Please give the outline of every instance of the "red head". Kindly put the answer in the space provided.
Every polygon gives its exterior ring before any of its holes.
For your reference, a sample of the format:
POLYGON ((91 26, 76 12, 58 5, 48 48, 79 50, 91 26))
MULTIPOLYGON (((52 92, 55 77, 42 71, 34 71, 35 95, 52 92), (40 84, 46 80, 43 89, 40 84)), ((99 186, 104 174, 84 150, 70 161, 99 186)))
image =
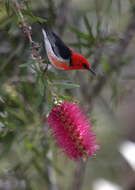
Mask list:
POLYGON ((87 59, 78 53, 72 53, 71 60, 71 65, 73 66, 70 66, 74 69, 79 70, 83 70, 84 69, 89 70, 94 74, 96 73, 91 69, 91 65, 90 61, 89 63, 87 59))

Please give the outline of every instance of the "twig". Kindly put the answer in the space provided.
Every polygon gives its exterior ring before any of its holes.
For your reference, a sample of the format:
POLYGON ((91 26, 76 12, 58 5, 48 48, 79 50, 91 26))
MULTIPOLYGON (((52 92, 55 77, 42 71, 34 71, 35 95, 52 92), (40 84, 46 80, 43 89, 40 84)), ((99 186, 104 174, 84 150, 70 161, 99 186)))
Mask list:
POLYGON ((84 179, 84 175, 86 167, 87 162, 80 161, 77 165, 77 166, 74 173, 72 187, 70 187, 70 190, 81 190, 82 188, 83 183, 84 179))
POLYGON ((20 27, 21 27, 23 32, 28 39, 30 44, 32 48, 32 53, 31 51, 32 57, 32 59, 37 60, 37 62, 43 63, 41 62, 43 61, 40 55, 39 54, 40 46, 36 41, 35 43, 32 39, 32 30, 31 26, 29 26, 26 22, 22 13, 22 9, 20 4, 16 1, 18 0, 12 0, 15 7, 15 11, 20 20, 20 27))

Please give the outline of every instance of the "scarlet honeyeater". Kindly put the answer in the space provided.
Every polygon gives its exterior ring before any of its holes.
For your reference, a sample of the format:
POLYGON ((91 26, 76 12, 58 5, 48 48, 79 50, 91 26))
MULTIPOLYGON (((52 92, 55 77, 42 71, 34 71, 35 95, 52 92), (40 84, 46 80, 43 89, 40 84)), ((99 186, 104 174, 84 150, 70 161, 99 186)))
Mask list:
POLYGON ((59 69, 64 70, 88 70, 95 74, 95 72, 91 67, 91 63, 84 57, 80 54, 75 52, 65 45, 65 43, 49 28, 46 24, 42 24, 42 31, 43 33, 45 46, 46 50, 49 60, 53 65, 59 69))

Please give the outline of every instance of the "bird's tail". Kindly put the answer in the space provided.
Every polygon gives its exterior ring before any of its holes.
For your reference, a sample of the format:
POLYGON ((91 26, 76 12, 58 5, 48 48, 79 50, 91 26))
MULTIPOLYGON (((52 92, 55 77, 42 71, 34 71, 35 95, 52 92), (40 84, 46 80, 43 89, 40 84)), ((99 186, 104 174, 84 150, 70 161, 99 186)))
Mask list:
POLYGON ((54 46, 54 45, 56 42, 58 38, 58 37, 53 31, 49 25, 49 22, 48 24, 46 23, 42 23, 40 24, 41 26, 43 35, 45 40, 49 40, 50 43, 53 48, 54 46))
POLYGON ((39 23, 42 29, 43 32, 43 29, 46 33, 48 37, 48 34, 50 36, 52 32, 51 27, 50 28, 49 23, 45 22, 47 23, 43 22, 41 23, 40 21, 39 23))

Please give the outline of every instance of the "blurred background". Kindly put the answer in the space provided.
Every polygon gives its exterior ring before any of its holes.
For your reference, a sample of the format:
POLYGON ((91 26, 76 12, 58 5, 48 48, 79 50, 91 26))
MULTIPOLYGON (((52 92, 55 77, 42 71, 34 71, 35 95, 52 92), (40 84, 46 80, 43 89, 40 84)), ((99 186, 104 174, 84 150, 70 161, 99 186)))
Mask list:
POLYGON ((135 0, 129 0, 37 0, 0 0, 0 190, 109 190, 135 190, 135 67, 134 63, 135 59, 135 0), (55 144, 55 141, 47 127, 46 118, 52 106, 54 93, 61 99, 65 101, 78 101, 89 117, 93 125, 93 129, 96 133, 97 139, 100 149, 95 156, 84 163, 69 160, 55 144), (92 63, 92 67, 96 70, 97 76, 93 77, 88 71, 60 71, 56 69, 49 64, 47 72, 45 68, 48 62, 43 45, 43 38, 38 21, 44 21, 45 18, 57 34, 73 49, 83 54, 92 63), (36 50, 30 43, 26 32, 24 26, 29 29, 32 36, 32 40, 39 46, 36 50))

